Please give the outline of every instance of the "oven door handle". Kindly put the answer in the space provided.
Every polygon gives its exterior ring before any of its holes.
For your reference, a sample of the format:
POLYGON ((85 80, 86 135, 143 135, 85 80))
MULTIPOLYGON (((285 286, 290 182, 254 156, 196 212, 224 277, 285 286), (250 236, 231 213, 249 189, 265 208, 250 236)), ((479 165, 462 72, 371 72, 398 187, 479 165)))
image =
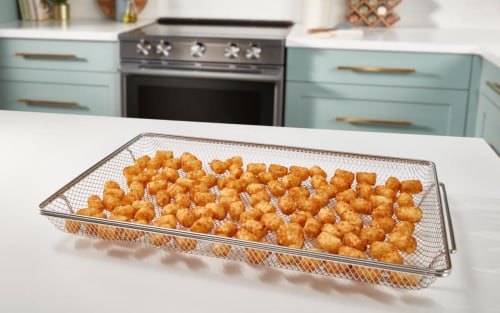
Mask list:
POLYGON ((202 71, 177 70, 161 69, 138 68, 130 69, 131 68, 123 69, 123 68, 119 70, 123 74, 150 75, 170 77, 210 79, 226 79, 244 81, 269 82, 280 82, 283 78, 283 74, 281 70, 277 69, 271 73, 252 73, 230 72, 202 71))

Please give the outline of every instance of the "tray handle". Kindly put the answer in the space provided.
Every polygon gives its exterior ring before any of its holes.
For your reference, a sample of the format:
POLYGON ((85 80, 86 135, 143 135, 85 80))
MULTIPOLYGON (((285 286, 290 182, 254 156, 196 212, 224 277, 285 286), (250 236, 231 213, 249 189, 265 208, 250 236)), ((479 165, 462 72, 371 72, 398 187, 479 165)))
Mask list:
POLYGON ((444 183, 439 183, 440 190, 442 195, 442 200, 445 210, 446 217, 447 223, 446 227, 448 232, 450 244, 449 251, 451 253, 455 253, 457 249, 456 244, 453 226, 452 224, 451 217, 447 195, 446 190, 444 183))

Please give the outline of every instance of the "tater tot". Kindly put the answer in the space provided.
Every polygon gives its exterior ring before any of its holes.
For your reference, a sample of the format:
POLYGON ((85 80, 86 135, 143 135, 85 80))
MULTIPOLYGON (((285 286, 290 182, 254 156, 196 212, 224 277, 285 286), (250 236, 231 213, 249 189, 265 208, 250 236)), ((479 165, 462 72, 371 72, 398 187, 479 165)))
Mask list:
MULTIPOLYGON (((326 271, 332 274, 340 274, 348 272, 352 267, 348 264, 336 262, 328 261, 324 263, 324 267, 326 271)), ((338 250, 338 255, 356 258, 366 259, 365 254, 361 251, 358 250, 351 247, 342 245, 338 250)))
POLYGON ((182 208, 176 211, 176 217, 178 221, 182 226, 187 227, 191 227, 196 220, 196 219, 195 215, 188 209, 186 208, 182 208))
POLYGON ((241 229, 238 229, 235 235, 235 238, 243 240, 252 241, 257 242, 259 239, 256 235, 249 231, 243 228, 239 228, 241 229))
POLYGON ((116 215, 126 217, 128 221, 134 218, 134 216, 137 210, 134 206, 130 205, 122 205, 124 206, 120 206, 116 207, 113 211, 113 214, 116 215))
POLYGON ((174 202, 184 208, 189 208, 191 204, 191 200, 187 194, 182 193, 178 193, 173 196, 174 202))
POLYGON ((340 216, 341 216, 346 212, 351 211, 349 212, 354 212, 354 209, 350 207, 349 203, 348 203, 344 201, 337 201, 337 202, 334 206, 334 211, 340 216))
POLYGON ((412 207, 415 205, 414 202, 413 197, 411 194, 407 193, 400 193, 398 197, 397 198, 396 202, 399 208, 400 207, 412 207))
POLYGON ((327 224, 323 224, 321 230, 323 232, 328 232, 336 236, 337 237, 341 238, 343 234, 342 234, 334 224, 326 223, 327 224))
POLYGON ((348 222, 354 226, 358 232, 363 226, 363 220, 360 216, 360 215, 354 212, 351 212, 347 211, 340 216, 342 220, 348 222))
POLYGON ((321 231, 322 223, 315 218, 309 218, 306 222, 303 228, 304 233, 307 237, 311 238, 315 238, 321 231))
POLYGON ((288 189, 292 188, 300 185, 302 181, 300 176, 298 174, 294 173, 291 173, 284 176, 283 176, 281 181, 285 188, 288 189))
POLYGON ((248 220, 256 220, 256 221, 260 220, 263 214, 263 212, 257 209, 253 208, 250 208, 252 209, 243 212, 240 216, 240 223, 242 224, 246 222, 248 220))
POLYGON ((308 198, 310 195, 310 193, 308 189, 304 187, 300 186, 295 186, 297 187, 293 187, 288 190, 288 195, 295 200, 297 200, 301 198, 308 198))
POLYGON ((368 282, 378 284, 380 280, 382 277, 382 273, 379 269, 367 267, 358 266, 354 266, 356 267, 353 267, 353 273, 356 277, 368 282))
POLYGON ((169 214, 167 215, 163 215, 155 220, 153 223, 153 225, 158 226, 160 226, 168 228, 176 228, 177 224, 177 221, 175 215, 169 214))
POLYGON ((165 180, 159 180, 155 181, 152 181, 147 184, 148 193, 151 195, 156 195, 159 190, 163 190, 167 188, 168 184, 169 183, 165 180))
POLYGON ((304 235, 303 228, 299 224, 293 223, 288 224, 284 224, 279 227, 276 233, 278 246, 279 245, 297 248, 302 248, 304 245, 304 235))
POLYGON ((324 186, 330 185, 329 184, 325 177, 318 175, 314 175, 312 176, 311 177, 311 184, 313 187, 316 190, 324 186))
POLYGON ((328 194, 323 192, 317 192, 310 197, 310 199, 316 207, 318 210, 322 207, 326 206, 330 202, 330 198, 328 194))
MULTIPOLYGON (((121 238, 124 229, 120 227, 117 227, 105 225, 98 225, 97 228, 97 234, 99 238, 107 240, 118 240, 121 238)), ((126 221, 126 218, 121 216, 116 216, 112 215, 108 218, 111 220, 122 221, 122 222, 126 221)))
POLYGON ((192 159, 181 163, 181 167, 184 172, 189 172, 202 169, 202 161, 197 159, 192 159))
POLYGON ((102 202, 101 198, 97 195, 92 195, 88 197, 87 202, 88 208, 91 208, 96 209, 102 212, 104 209, 104 205, 102 202))
POLYGON ((385 262, 397 264, 402 264, 404 263, 404 259, 398 251, 392 251, 382 255, 379 260, 383 262, 385 262))
POLYGON ((202 206, 206 205, 206 204, 215 202, 216 198, 216 195, 210 192, 199 192, 195 194, 192 199, 195 204, 195 205, 202 206))
POLYGON ((347 190, 351 188, 352 184, 350 183, 345 179, 341 177, 337 176, 333 176, 330 181, 330 184, 334 186, 336 189, 338 193, 347 190))
POLYGON ((417 194, 423 191, 423 187, 421 181, 419 180, 403 180, 405 181, 401 181, 400 190, 401 193, 417 194))
POLYGON ((388 235, 390 236, 389 237, 388 242, 392 243, 395 246, 400 250, 405 253, 410 254, 416 251, 417 246, 417 242, 415 238, 402 233, 397 232, 393 232, 388 235))
POLYGON ((312 215, 316 215, 319 211, 320 207, 319 203, 310 198, 304 199, 306 198, 300 198, 295 202, 296 206, 300 211, 304 211, 311 212, 312 215))
POLYGON ((152 158, 147 162, 147 166, 145 166, 149 169, 152 169, 157 170, 162 167, 163 163, 163 160, 156 158, 152 158))
POLYGON ((357 194, 355 190, 353 189, 348 189, 341 192, 337 193, 336 197, 337 201, 341 201, 349 203, 350 201, 355 199, 357 198, 357 194))
POLYGON ((230 253, 231 247, 230 245, 218 243, 213 243, 211 246, 212 253, 216 256, 219 257, 225 257, 230 253))
MULTIPOLYGON (((322 262, 321 260, 311 258, 307 257, 301 257, 300 260, 299 265, 302 270, 306 272, 314 272, 321 266, 322 262)), ((314 247, 309 249, 310 251, 317 252, 322 252, 322 250, 318 248, 314 247)))
POLYGON ((367 246, 365 242, 354 232, 348 232, 342 237, 342 241, 343 245, 362 251, 364 251, 365 250, 367 246))
POLYGON ((142 172, 143 169, 139 166, 135 164, 133 165, 124 167, 123 171, 123 175, 128 179, 134 176, 135 176, 141 172, 142 172))
POLYGON ((340 169, 336 169, 335 174, 334 172, 334 177, 339 177, 350 185, 354 182, 355 174, 352 172, 346 170, 340 169))
POLYGON ((202 216, 192 224, 191 229, 191 231, 198 233, 203 233, 205 234, 211 232, 214 227, 214 220, 210 217, 202 216))
POLYGON ((273 196, 277 197, 281 197, 282 196, 286 193, 286 189, 285 187, 280 181, 276 180, 271 180, 273 181, 268 182, 268 186, 269 190, 273 196))
POLYGON ((276 164, 270 164, 269 167, 268 171, 274 175, 276 177, 282 177, 288 174, 288 168, 284 166, 276 164))
POLYGON ((81 228, 81 223, 77 221, 70 220, 66 220, 65 223, 65 230, 69 233, 77 233, 81 228))
POLYGON ((276 256, 277 259, 280 264, 285 265, 292 265, 297 263, 300 261, 299 257, 293 255, 277 253, 276 256))
POLYGON ((326 179, 327 175, 327 174, 321 167, 317 165, 314 165, 309 168, 309 175, 312 179, 313 176, 318 176, 322 177, 326 179))
POLYGON ((214 214, 214 213, 209 207, 203 206, 194 206, 192 209, 192 211, 196 219, 198 219, 201 217, 208 217, 213 218, 214 214))
POLYGON ((241 227, 252 233, 258 237, 260 239, 266 236, 268 231, 267 227, 261 222, 257 220, 251 220, 251 219, 244 222, 243 222, 241 227))
POLYGON ((371 201, 361 198, 358 198, 350 200, 349 205, 353 208, 355 212, 362 214, 369 215, 371 214, 373 210, 373 206, 371 201))
POLYGON ((263 212, 264 213, 272 213, 276 212, 276 208, 272 203, 263 201, 256 204, 254 207, 255 208, 263 212))
POLYGON ((330 233, 326 232, 322 232, 317 236, 316 241, 319 246, 325 250, 330 253, 335 253, 335 255, 342 244, 342 243, 341 239, 330 233))
POLYGON ((241 156, 236 156, 238 155, 234 156, 233 156, 225 160, 225 163, 229 166, 235 165, 241 167, 243 166, 243 160, 241 156))
POLYGON ((225 221, 225 222, 219 225, 215 228, 214 234, 220 236, 229 237, 233 237, 236 233, 237 229, 237 225, 234 222, 230 221, 225 221))
MULTIPOLYGON (((124 229, 123 234, 124 238, 129 241, 132 241, 137 239, 145 235, 145 232, 138 230, 128 229, 124 229)), ((137 224, 149 225, 147 221, 136 221, 137 224)))
POLYGON ((370 225, 376 227, 383 229, 385 233, 389 233, 393 231, 396 225, 396 221, 393 218, 389 217, 380 217, 376 218, 373 218, 370 225))
POLYGON ((370 245, 372 242, 379 241, 383 241, 385 238, 386 233, 385 233, 383 229, 376 227, 369 226, 371 227, 366 227, 361 229, 360 233, 360 237, 364 242, 366 245, 370 245))
POLYGON ((162 208, 162 210, 161 214, 164 215, 176 215, 177 211, 182 208, 177 204, 175 203, 170 203, 166 205, 162 208))
POLYGON ((405 286, 410 286, 414 287, 418 285, 420 283, 421 277, 420 275, 408 273, 404 273, 392 271, 390 272, 389 273, 389 277, 392 283, 396 285, 405 286))
POLYGON ((187 190, 191 188, 195 185, 195 180, 194 180, 190 178, 185 177, 181 177, 177 179, 175 183, 178 185, 184 187, 186 191, 187 190))
POLYGON ((356 182, 359 183, 366 183, 373 186, 374 185, 376 184, 377 174, 374 172, 357 172, 356 175, 356 182))
POLYGON ((229 175, 231 175, 237 178, 240 178, 243 172, 243 168, 242 170, 241 166, 236 165, 232 165, 228 167, 229 175))
POLYGON ((393 209, 391 206, 385 205, 382 205, 375 207, 372 212, 372 218, 388 217, 392 217, 394 213, 393 209))
POLYGON ((395 177, 389 177, 385 182, 385 186, 391 189, 397 193, 399 191, 400 187, 400 180, 395 177))
POLYGON ((220 160, 214 159, 209 164, 210 167, 214 173, 219 174, 223 174, 228 168, 227 164, 224 162, 220 160))
POLYGON ((167 167, 168 168, 176 170, 180 169, 181 165, 181 159, 177 158, 174 158, 170 159, 164 160, 163 165, 164 171, 167 167))
POLYGON ((258 179, 256 175, 254 173, 250 172, 247 171, 242 173, 239 179, 243 182, 245 187, 252 183, 258 183, 258 179))
POLYGON ((279 198, 278 203, 278 207, 281 211, 284 214, 289 215, 295 212, 296 208, 296 205, 294 199, 289 196, 283 196, 279 198))
POLYGON ((166 179, 170 182, 172 183, 176 181, 179 177, 177 170, 169 167, 165 167, 164 169, 163 167, 162 173, 165 178, 166 179))
POLYGON ((382 205, 393 206, 393 200, 379 195, 374 195, 370 197, 370 201, 372 202, 373 207, 376 207, 382 205))
POLYGON ((355 233, 359 233, 359 229, 354 225, 351 223, 347 221, 339 221, 338 223, 334 225, 334 229, 328 232, 334 234, 341 239, 342 239, 345 234, 351 232, 355 233))
POLYGON ((261 184, 266 184, 272 180, 273 180, 276 178, 272 173, 268 172, 261 172, 257 174, 258 180, 261 184))
POLYGON ((223 220, 226 218, 228 211, 225 206, 219 203, 215 203, 211 202, 213 203, 208 203, 206 204, 206 208, 210 209, 213 213, 213 218, 217 220, 223 220))
POLYGON ((170 203, 171 199, 171 198, 167 191, 165 190, 159 190, 156 195, 156 202, 157 202, 159 206, 163 207, 170 203))
POLYGON ((268 229, 272 231, 276 231, 283 223, 284 225, 284 220, 279 216, 275 213, 264 213, 260 220, 268 229))
POLYGON ((265 192, 266 190, 264 186, 262 184, 258 183, 251 183, 249 184, 248 184, 245 190, 248 194, 255 194, 261 192, 265 192))
POLYGON ((307 180, 309 177, 309 169, 305 167, 292 165, 289 169, 289 173, 292 173, 300 177, 300 180, 303 181, 307 180))
POLYGON ((412 222, 404 221, 402 221, 394 227, 394 232, 399 232, 408 236, 412 236, 414 232, 415 226, 412 222))
POLYGON ((375 195, 375 190, 372 185, 365 183, 358 183, 356 186, 356 191, 358 195, 364 199, 365 199, 369 200, 372 195, 375 195))
POLYGON ((329 223, 334 224, 336 221, 336 216, 334 212, 331 208, 327 207, 324 207, 320 209, 318 213, 318 220, 322 223, 329 223))
POLYGON ((159 247, 163 246, 169 243, 172 237, 167 235, 155 233, 154 233, 149 236, 149 241, 151 244, 151 245, 159 247))
POLYGON ((186 193, 187 189, 187 188, 180 185, 178 185, 174 183, 174 184, 169 185, 166 189, 168 193, 172 198, 177 194, 182 194, 186 193))
POLYGON ((402 221, 406 221, 414 223, 418 223, 422 219, 423 213, 423 212, 420 208, 412 207, 397 207, 395 211, 395 215, 402 221))
POLYGON ((120 185, 115 181, 113 180, 109 180, 104 183, 104 188, 103 186, 104 191, 112 189, 121 189, 120 185))
POLYGON ((397 192, 388 187, 384 186, 376 186, 375 189, 375 194, 383 196, 392 200, 395 201, 397 194, 397 192))
POLYGON ((250 172, 254 174, 257 174, 261 172, 265 172, 266 170, 266 164, 264 163, 248 163, 246 169, 247 167, 247 172, 250 172))
MULTIPOLYGON (((202 179, 203 177, 208 176, 209 178, 213 176, 212 174, 207 174, 203 169, 199 169, 197 170, 193 170, 189 172, 186 173, 186 178, 191 179, 196 181, 202 179)), ((213 181, 213 178, 212 179, 213 181)))
POLYGON ((388 242, 379 241, 375 241, 370 244, 369 252, 372 257, 378 260, 380 260, 384 254, 386 254, 392 252, 397 252, 397 247, 392 244, 388 242))
POLYGON ((290 223, 296 223, 303 227, 308 219, 313 217, 312 213, 308 211, 299 211, 290 215, 290 223))
POLYGON ((232 201, 229 205, 229 213, 232 219, 236 220, 236 221, 240 220, 241 213, 242 214, 245 210, 245 206, 243 202, 239 200, 235 201, 232 201))

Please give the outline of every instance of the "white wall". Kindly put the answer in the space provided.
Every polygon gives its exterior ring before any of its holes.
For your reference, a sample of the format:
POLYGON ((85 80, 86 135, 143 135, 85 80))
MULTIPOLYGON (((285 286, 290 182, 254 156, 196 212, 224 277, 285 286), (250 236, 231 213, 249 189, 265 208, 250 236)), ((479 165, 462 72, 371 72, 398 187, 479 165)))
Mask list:
MULTIPOLYGON (((190 17, 205 17, 251 19, 286 19, 301 22, 305 14, 304 6, 307 7, 324 0, 150 0, 139 18, 155 18, 161 16, 190 17)), ((449 28, 500 29, 500 0, 403 0, 396 10, 401 19, 395 27, 426 27, 449 28)), ((69 0, 72 7, 71 15, 75 17, 90 17, 103 16, 99 9, 97 1, 85 0, 69 0)), ((330 14, 333 25, 342 20, 348 8, 344 0, 331 0, 330 14)))

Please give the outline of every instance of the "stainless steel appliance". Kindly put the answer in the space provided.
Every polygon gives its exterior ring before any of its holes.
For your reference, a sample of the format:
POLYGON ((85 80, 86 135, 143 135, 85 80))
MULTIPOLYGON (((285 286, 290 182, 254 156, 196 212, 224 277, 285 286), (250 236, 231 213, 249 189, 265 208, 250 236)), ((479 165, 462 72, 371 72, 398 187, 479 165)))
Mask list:
POLYGON ((285 53, 285 38, 292 23, 287 21, 263 21, 161 18, 156 23, 119 35, 120 45, 122 88, 122 116, 133 117, 178 120, 282 126, 283 120, 283 96, 285 53))

